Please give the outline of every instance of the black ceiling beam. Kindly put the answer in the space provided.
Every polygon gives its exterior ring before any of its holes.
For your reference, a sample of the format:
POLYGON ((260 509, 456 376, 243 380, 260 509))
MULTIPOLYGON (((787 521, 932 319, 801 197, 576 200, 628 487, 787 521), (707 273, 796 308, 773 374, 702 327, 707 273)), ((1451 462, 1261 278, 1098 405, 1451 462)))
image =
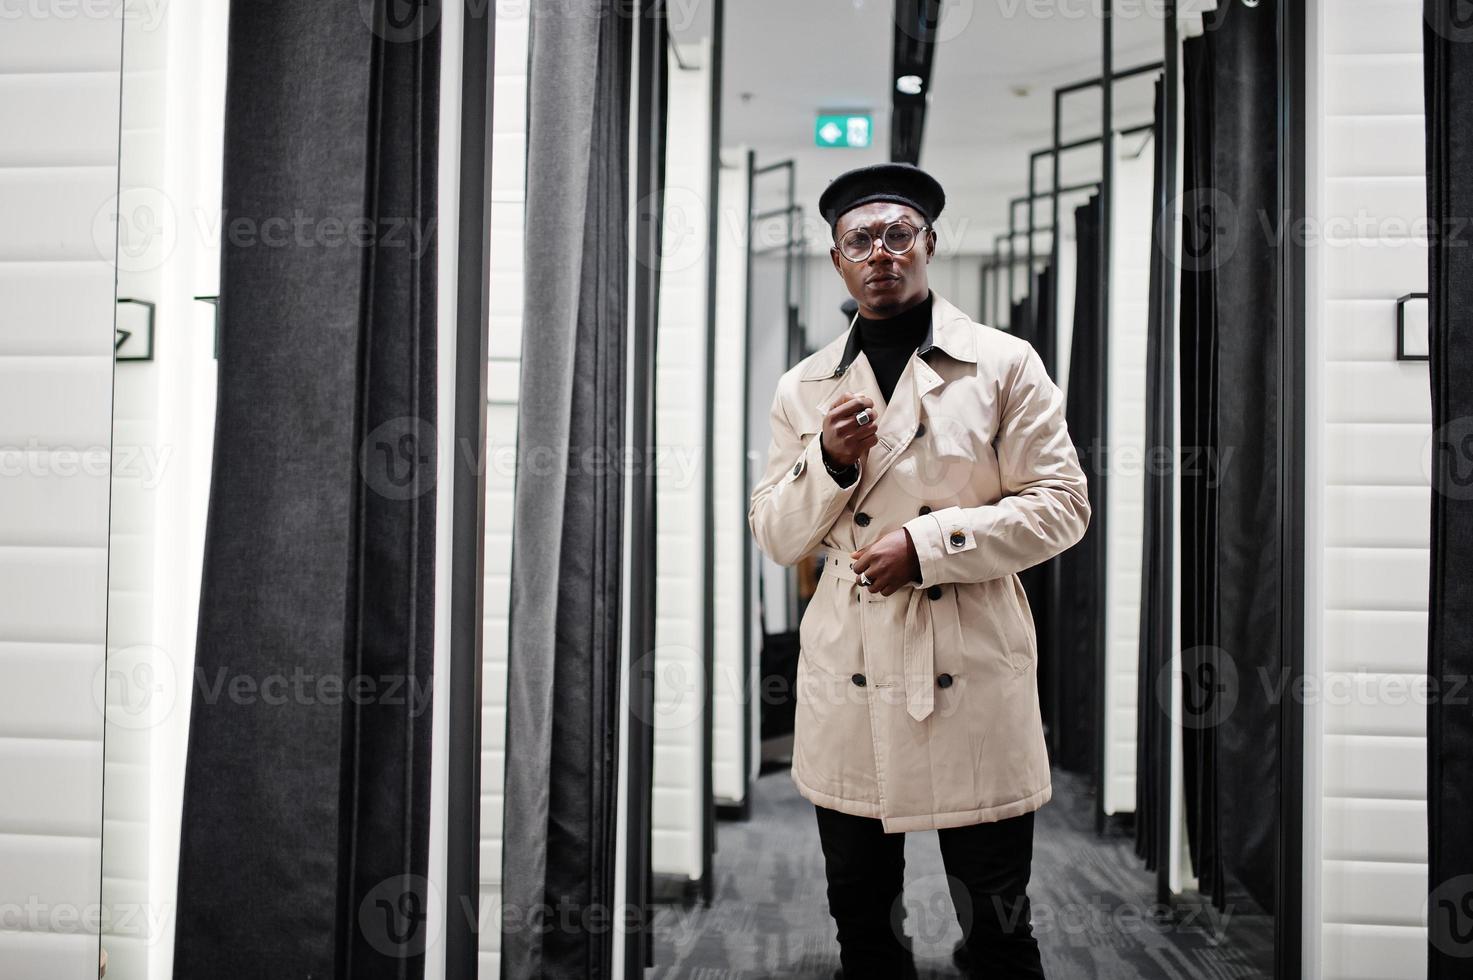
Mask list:
POLYGON ((937 33, 942 9, 942 0, 894 0, 894 26, 892 56, 891 91, 892 98, 890 156, 893 161, 918 164, 934 62, 937 33), (921 82, 915 91, 902 91, 897 80, 907 76, 915 76, 921 82))

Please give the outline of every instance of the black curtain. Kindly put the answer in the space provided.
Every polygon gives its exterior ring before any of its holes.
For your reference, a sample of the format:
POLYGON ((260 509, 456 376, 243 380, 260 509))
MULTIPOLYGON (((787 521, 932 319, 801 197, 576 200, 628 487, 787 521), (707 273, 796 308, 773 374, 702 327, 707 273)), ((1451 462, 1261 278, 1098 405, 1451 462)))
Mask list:
MULTIPOLYGON (((1047 693, 1058 680, 1052 657, 1045 655, 1050 643, 1050 607, 1053 558, 1023 571, 1019 576, 1027 597, 1035 625, 1039 653, 1038 676, 1041 713, 1047 739, 1052 746, 1055 722, 1053 700, 1047 693)), ((1051 267, 1046 265, 1032 277, 1029 295, 1018 305, 1019 319, 1011 331, 1042 351, 1053 333, 1054 286, 1051 267)))
POLYGON ((1167 862, 1169 839, 1171 718, 1169 704, 1173 632, 1173 470, 1166 462, 1175 457, 1175 369, 1172 334, 1176 318, 1168 316, 1171 301, 1164 291, 1174 289, 1171 272, 1177 260, 1164 222, 1175 219, 1165 207, 1171 202, 1164 188, 1170 148, 1166 133, 1164 82, 1158 79, 1155 88, 1152 246, 1151 253, 1147 340, 1145 432, 1146 455, 1139 643, 1135 847, 1148 869, 1156 870, 1167 862))
MULTIPOLYGON (((1432 693, 1460 691, 1473 668, 1473 583, 1468 556, 1473 553, 1473 482, 1470 478, 1470 440, 1473 434, 1473 311, 1473 269, 1465 226, 1473 205, 1473 124, 1465 103, 1473 81, 1473 31, 1447 0, 1425 0, 1424 51, 1429 258, 1430 372, 1433 435, 1428 671, 1432 693)), ((1429 980, 1473 977, 1473 945, 1468 910, 1473 900, 1473 836, 1468 833, 1469 814, 1473 811, 1473 715, 1463 698, 1431 698, 1427 715, 1429 980)))
MULTIPOLYGON (((1097 572, 1105 538, 1103 509, 1096 504, 1090 523, 1081 541, 1058 557, 1057 590, 1052 597, 1058 609, 1058 634, 1052 638, 1052 662, 1039 667, 1057 677, 1058 713, 1055 729, 1055 765, 1096 778, 1102 734, 1099 723, 1100 683, 1096 625, 1104 614, 1104 583, 1097 572)), ((1107 368, 1099 315, 1101 227, 1099 195, 1092 195, 1087 203, 1075 209, 1076 245, 1076 291, 1067 385, 1066 422, 1090 488, 1093 501, 1104 482, 1103 452, 1105 433, 1097 406, 1102 403, 1107 368)))
POLYGON ((1278 250, 1259 222, 1277 220, 1278 149, 1275 10, 1233 2, 1218 9, 1203 35, 1184 43, 1183 235, 1181 292, 1182 506, 1181 600, 1184 763, 1189 844, 1200 887, 1220 908, 1250 900, 1273 912, 1279 823, 1279 686, 1290 661, 1282 631, 1284 576, 1281 510, 1291 505, 1283 497, 1278 416, 1288 393, 1279 387, 1281 334, 1285 327, 1278 302, 1278 250))
POLYGON ((303 4, 276 2, 231 5, 225 119, 218 407, 182 822, 174 970, 181 980, 240 977, 409 978, 424 975, 434 594, 436 367, 436 192, 439 38, 436 6, 418 7, 409 21, 387 19, 382 4, 303 4))
POLYGON ((612 976, 612 929, 599 927, 621 904, 614 877, 622 573, 623 465, 628 278, 630 77, 634 21, 620 9, 594 0, 531 6, 525 251, 526 275, 511 579, 503 876, 503 906, 517 914, 501 918, 502 975, 519 978, 612 976))

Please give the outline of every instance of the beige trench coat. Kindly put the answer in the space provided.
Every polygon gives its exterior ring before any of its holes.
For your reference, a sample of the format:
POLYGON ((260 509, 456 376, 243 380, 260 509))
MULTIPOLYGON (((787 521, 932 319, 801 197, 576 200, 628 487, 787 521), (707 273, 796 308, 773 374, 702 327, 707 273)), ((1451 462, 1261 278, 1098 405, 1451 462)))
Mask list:
POLYGON ((802 620, 792 776, 802 796, 821 806, 882 820, 886 832, 944 828, 999 820, 1038 809, 1052 792, 1036 684, 1036 641, 1031 614, 1017 573, 1074 545, 1091 516, 1085 479, 1066 429, 1062 396, 1029 343, 976 322, 935 295, 930 337, 910 359, 887 405, 865 356, 849 345, 849 331, 787 371, 778 382, 771 410, 772 439, 766 469, 750 500, 749 523, 761 550, 781 565, 793 565, 820 551, 824 572, 802 620), (824 414, 840 393, 866 393, 878 408, 878 440, 861 462, 859 480, 842 488, 824 467, 819 440, 824 414), (856 584, 848 555, 902 526, 910 530, 923 578, 886 598, 856 584))

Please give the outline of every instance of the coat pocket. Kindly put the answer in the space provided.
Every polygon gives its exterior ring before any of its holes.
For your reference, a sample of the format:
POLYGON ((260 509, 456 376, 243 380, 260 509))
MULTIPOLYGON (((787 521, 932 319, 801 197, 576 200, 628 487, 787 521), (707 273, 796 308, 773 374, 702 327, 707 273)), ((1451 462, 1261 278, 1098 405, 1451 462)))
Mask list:
POLYGON ((998 597, 998 602, 1007 607, 1006 612, 1013 625, 1009 643, 1009 657, 1016 671, 1025 670, 1036 661, 1036 633, 1025 591, 1017 574, 1012 574, 1001 580, 1003 586, 998 597))

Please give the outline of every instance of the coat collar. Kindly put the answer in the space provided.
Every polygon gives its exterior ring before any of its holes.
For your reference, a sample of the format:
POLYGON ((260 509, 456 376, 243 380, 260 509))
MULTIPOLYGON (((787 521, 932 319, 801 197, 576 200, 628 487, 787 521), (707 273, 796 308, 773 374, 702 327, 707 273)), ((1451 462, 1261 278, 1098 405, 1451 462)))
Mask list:
MULTIPOLYGON (((976 359, 975 343, 970 318, 938 294, 932 291, 932 317, 926 336, 915 353, 924 359, 937 348, 956 360, 975 363, 976 359)), ((856 314, 847 331, 814 354, 800 377, 804 382, 839 377, 845 373, 859 352, 856 314)))

